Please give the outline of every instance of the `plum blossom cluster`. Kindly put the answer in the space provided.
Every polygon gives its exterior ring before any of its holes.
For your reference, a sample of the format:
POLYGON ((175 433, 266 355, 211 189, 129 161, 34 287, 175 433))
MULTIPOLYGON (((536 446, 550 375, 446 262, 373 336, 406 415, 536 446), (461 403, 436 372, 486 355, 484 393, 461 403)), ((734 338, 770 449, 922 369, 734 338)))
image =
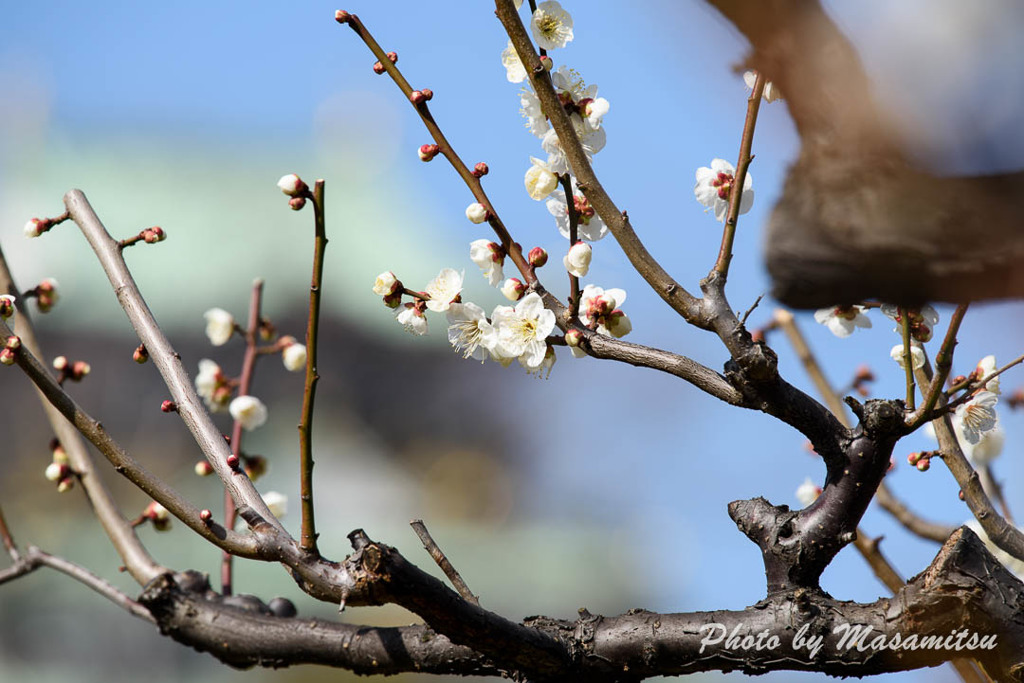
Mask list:
POLYGON ((70 490, 73 486, 77 477, 77 473, 73 471, 70 465, 69 459, 66 452, 58 439, 54 438, 50 443, 50 447, 52 458, 51 462, 45 470, 44 476, 48 480, 56 484, 58 492, 62 493, 70 490))

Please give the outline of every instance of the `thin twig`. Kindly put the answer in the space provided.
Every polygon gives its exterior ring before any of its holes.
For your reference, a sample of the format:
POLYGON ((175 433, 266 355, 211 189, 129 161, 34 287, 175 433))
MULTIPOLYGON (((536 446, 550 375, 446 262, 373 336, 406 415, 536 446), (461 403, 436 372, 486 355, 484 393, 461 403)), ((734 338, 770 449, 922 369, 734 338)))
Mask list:
MULTIPOLYGON (((572 182, 570 174, 563 174, 559 178, 565 194, 569 224, 569 249, 575 245, 578 239, 578 229, 579 213, 576 208, 574 195, 572 189, 572 182)), ((579 279, 576 275, 569 273, 570 289, 568 316, 569 321, 575 320, 578 316, 581 297, 579 279)))
POLYGON ((724 228, 720 251, 713 269, 721 276, 723 281, 727 280, 737 225, 744 184, 749 166, 753 158, 751 154, 753 137, 760 104, 766 81, 765 75, 758 70, 753 89, 748 99, 747 110, 741 141, 741 146, 733 182, 731 183, 729 206, 724 228))
POLYGON ((3 544, 5 549, 13 561, 17 563, 21 554, 18 551, 12 535, 7 525, 2 508, 0 508, 0 538, 2 538, 3 544))
POLYGON ((915 391, 913 359, 910 330, 910 318, 907 309, 900 307, 898 310, 901 317, 901 328, 903 344, 903 356, 906 381, 906 391, 905 406, 907 411, 913 411, 915 404, 915 391))
POLYGON ((316 389, 319 378, 317 362, 319 325, 325 250, 328 242, 325 225, 325 181, 317 179, 313 193, 313 204, 315 215, 315 242, 306 336, 307 360, 301 419, 298 427, 300 440, 300 478, 301 526, 300 545, 304 551, 318 553, 313 492, 313 476, 312 427, 316 389))
POLYGON ((947 397, 951 397, 954 393, 972 386, 985 386, 991 380, 997 377, 1018 364, 1024 362, 1024 355, 1021 355, 983 378, 973 381, 969 378, 950 387, 945 393, 947 397))
MULTIPOLYGON (((944 340, 937 353, 935 362, 936 372, 927 390, 927 395, 919 408, 907 417, 907 424, 910 429, 915 429, 929 419, 929 415, 936 405, 952 366, 953 352, 957 342, 957 334, 969 304, 960 304, 953 313, 944 340)), ((904 318, 909 318, 908 314, 904 313, 904 318)))
POLYGON ((411 520, 410 524, 434 561, 449 579, 456 590, 464 599, 478 606, 480 600, 471 591, 461 576, 438 546, 430 534, 422 520, 411 520))
MULTIPOLYGON (((250 300, 247 325, 244 335, 246 345, 239 382, 238 396, 250 395, 256 360, 259 356, 258 350, 263 280, 258 278, 253 282, 250 300)), ((233 555, 225 550, 222 554, 221 571, 222 594, 231 596, 233 588, 233 555)), ((232 427, 231 442, 231 451, 237 462, 241 464, 243 427, 241 420, 235 420, 232 427)), ((237 509, 229 491, 225 488, 224 501, 224 519, 227 528, 234 529, 237 521, 237 509)), ((239 464, 238 471, 243 471, 239 464)))

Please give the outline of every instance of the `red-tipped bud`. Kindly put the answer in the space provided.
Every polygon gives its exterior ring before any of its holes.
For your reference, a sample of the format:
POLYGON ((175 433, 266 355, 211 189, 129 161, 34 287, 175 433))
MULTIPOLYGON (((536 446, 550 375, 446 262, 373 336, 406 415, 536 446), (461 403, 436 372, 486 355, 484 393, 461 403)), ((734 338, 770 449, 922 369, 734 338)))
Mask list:
POLYGON ((476 177, 481 177, 488 174, 489 168, 487 164, 483 162, 478 162, 474 167, 472 174, 476 177))
POLYGON ((160 242, 166 239, 166 234, 160 226, 155 226, 142 231, 143 240, 147 243, 155 243, 160 242))
POLYGON ((542 66, 546 71, 551 71, 553 67, 553 62, 549 56, 543 54, 540 59, 542 66))
POLYGON ((295 197, 289 200, 289 205, 292 210, 296 211, 300 210, 304 207, 306 203, 306 199, 303 197, 295 197))
POLYGON ((853 383, 858 384, 866 382, 872 382, 876 379, 870 367, 866 365, 861 365, 857 368, 853 383))
POLYGON ((199 518, 203 523, 207 524, 211 523, 213 517, 212 512, 208 509, 202 509, 199 514, 199 518))
POLYGON ((343 24, 349 23, 352 16, 349 12, 341 10, 336 10, 335 15, 335 19, 338 23, 343 24))
POLYGON ((916 464, 917 469, 922 472, 924 472, 930 469, 930 458, 921 458, 916 464))
POLYGON ((86 361, 76 361, 71 365, 71 370, 68 377, 74 381, 80 381, 91 372, 91 367, 86 361))
POLYGON ((201 460, 196 463, 194 467, 194 471, 196 475, 203 477, 211 475, 214 471, 212 466, 207 460, 201 460))
POLYGON ((15 335, 11 335, 5 342, 5 348, 14 351, 22 347, 22 343, 19 337, 15 335))
POLYGON ((45 476, 47 480, 54 482, 58 482, 68 477, 71 473, 69 466, 65 464, 56 462, 52 462, 45 470, 45 476))
POLYGON ((393 51, 386 53, 386 58, 393 63, 397 63, 398 57, 397 53, 393 51))
POLYGON ((757 343, 763 343, 765 340, 765 332, 763 328, 759 328, 751 331, 751 338, 752 342, 757 343))
POLYGON ((432 100, 434 94, 432 90, 428 88, 425 88, 420 91, 426 101, 432 100))
POLYGON ((526 285, 516 278, 507 278, 500 288, 503 295, 510 301, 518 301, 525 293, 526 289, 526 285))
POLYGON ((574 328, 566 331, 565 338, 566 344, 571 347, 578 347, 583 338, 583 333, 579 330, 574 328))
POLYGON ((54 358, 52 364, 53 368, 59 371, 63 371, 67 369, 69 365, 69 362, 65 356, 58 356, 54 358))
POLYGON ((5 320, 11 317, 16 310, 14 297, 10 295, 0 295, 0 318, 5 320))
POLYGON ((58 482, 57 488, 58 492, 63 493, 69 491, 74 485, 75 478, 73 476, 69 476, 62 479, 58 482))
POLYGON ((277 184, 284 194, 290 197, 298 197, 302 196, 308 192, 308 187, 300 177, 295 174, 289 174, 280 178, 277 184))
POLYGON ((548 254, 542 247, 533 247, 528 254, 528 260, 530 264, 536 268, 544 266, 548 260, 548 254))
POLYGON ((170 413, 177 412, 178 408, 177 404, 171 400, 164 400, 161 404, 160 410, 165 413, 170 413))
POLYGON ((965 496, 963 491, 962 489, 958 491, 958 497, 961 501, 965 500, 965 496))
POLYGON ((411 102, 415 105, 419 105, 425 103, 427 99, 422 91, 418 90, 413 90, 410 94, 409 98, 411 102))
POLYGON ((227 462, 228 466, 233 470, 237 470, 240 462, 238 456, 234 454, 228 455, 227 462))
POLYGON ((952 385, 954 386, 967 382, 967 377, 961 374, 954 377, 951 381, 952 385))
POLYGON ((155 501, 152 501, 143 512, 142 517, 149 520, 157 531, 164 531, 170 528, 171 520, 169 511, 163 506, 155 501))
POLYGON ((907 455, 907 460, 910 465, 916 465, 920 461, 922 453, 918 452, 914 452, 907 455))
POLYGON ((438 144, 425 144, 419 147, 418 154, 421 161, 428 162, 438 155, 440 151, 438 144))
POLYGON ((386 72, 385 68, 381 62, 378 61, 374 63, 372 68, 375 74, 381 75, 386 72))
POLYGON ((137 363, 142 364, 148 361, 149 355, 147 350, 144 344, 140 344, 133 353, 133 360, 137 363))

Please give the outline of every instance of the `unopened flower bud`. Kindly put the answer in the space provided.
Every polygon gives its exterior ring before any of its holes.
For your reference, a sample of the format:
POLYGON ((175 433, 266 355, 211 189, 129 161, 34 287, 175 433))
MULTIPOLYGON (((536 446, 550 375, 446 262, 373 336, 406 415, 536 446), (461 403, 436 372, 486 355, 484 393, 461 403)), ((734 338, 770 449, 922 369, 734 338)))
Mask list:
POLYGON ((958 491, 958 497, 961 501, 965 500, 965 496, 963 491, 962 489, 958 491))
POLYGON ((155 243, 160 242, 166 239, 166 234, 160 226, 154 226, 143 231, 143 238, 146 243, 155 243))
POLYGON ((425 144, 419 147, 418 154, 421 161, 428 162, 432 160, 440 151, 438 144, 425 144))
POLYGON ((89 374, 91 371, 91 367, 86 361, 75 361, 71 367, 71 371, 69 374, 70 379, 74 381, 79 381, 89 374))
POLYGON ((208 509, 202 509, 199 514, 199 517, 201 521, 207 524, 211 522, 213 517, 212 512, 208 509))
POLYGON ((194 467, 194 471, 196 475, 203 477, 211 475, 214 471, 212 466, 207 460, 201 460, 196 463, 194 467))
POLYGON ((67 369, 69 365, 69 362, 65 356, 58 356, 54 358, 52 364, 53 368, 58 371, 63 371, 67 369))
POLYGON ((283 193, 291 197, 298 197, 304 194, 308 191, 308 187, 297 174, 289 174, 280 178, 277 185, 283 193))
POLYGON ((501 287, 501 291, 504 296, 511 301, 518 301, 524 294, 526 290, 526 285, 516 278, 507 278, 501 287))
POLYGON ((383 297, 383 301, 388 308, 397 309, 402 303, 402 291, 397 291, 392 294, 383 297))
POLYGON ((548 55, 542 55, 540 59, 542 66, 546 71, 551 71, 553 67, 553 61, 548 55))
POLYGON ((56 438, 51 444, 52 458, 55 463, 67 465, 69 464, 69 459, 63 447, 56 438))
POLYGON ((956 376, 951 380, 951 384, 954 386, 967 382, 967 377, 961 374, 956 376))
POLYGON ((916 464, 917 469, 922 472, 924 472, 930 469, 930 458, 921 458, 916 464))
POLYGON ((420 91, 426 101, 432 100, 433 96, 433 92, 430 88, 425 88, 420 91))
POLYGON ((244 470, 249 478, 254 481, 264 475, 268 469, 266 458, 257 455, 255 456, 247 456, 244 461, 244 470))
POLYGON ((538 246, 531 249, 528 255, 528 260, 530 264, 536 268, 544 266, 548 260, 548 253, 542 248, 538 246))
POLYGON ((907 456, 907 460, 910 465, 916 465, 920 461, 921 457, 921 452, 912 452, 907 456))
POLYGON ((343 24, 347 23, 351 20, 351 15, 346 11, 340 10, 336 10, 335 19, 338 23, 343 24))
POLYGON ((875 381, 875 376, 869 366, 865 365, 861 365, 857 368, 854 380, 855 383, 871 382, 875 381))
POLYGON ((39 283, 35 290, 36 294, 36 301, 38 309, 41 313, 48 313, 59 300, 58 284, 55 278, 47 278, 39 283))
POLYGON ((54 482, 58 482, 67 477, 70 473, 69 467, 65 464, 55 462, 51 462, 47 467, 44 474, 47 480, 54 482))
POLYGON ((590 264, 592 259, 592 249, 589 244, 578 240, 569 250, 567 254, 563 259, 563 265, 570 274, 579 277, 583 277, 588 273, 590 264))
POLYGON ((51 227, 47 219, 33 218, 24 225, 24 233, 26 237, 31 238, 37 237, 44 233, 51 227))
POLYGON ((305 207, 306 201, 305 197, 294 197, 289 200, 289 206, 293 211, 298 211, 305 207))
POLYGON ((372 291, 379 296, 387 296, 394 293, 401 288, 401 284, 392 271, 385 271, 378 275, 374 283, 372 291))
POLYGON ((565 338, 566 344, 571 347, 578 347, 583 338, 583 333, 579 330, 574 328, 566 331, 565 338))
POLYGON ((16 361, 16 352, 6 348, 0 350, 0 364, 4 365, 9 366, 13 365, 16 361))
POLYGON ((5 348, 10 350, 15 351, 21 347, 22 343, 19 337, 15 335, 11 335, 5 342, 5 348))
POLYGON ((148 361, 149 355, 147 350, 144 344, 140 344, 133 353, 133 360, 137 363, 142 364, 148 361))
POLYGON ((233 470, 237 470, 239 466, 239 459, 237 455, 233 454, 228 456, 226 461, 229 467, 233 470))
POLYGON ((0 318, 5 320, 9 318, 14 314, 16 309, 15 304, 15 298, 13 295, 0 295, 0 318))
POLYGON ((160 408, 162 412, 167 413, 177 412, 178 407, 174 401, 170 400, 164 400, 161 404, 160 408))
POLYGON ((465 213, 468 220, 475 224, 480 224, 486 221, 488 216, 488 211, 486 207, 479 203, 475 202, 468 206, 465 213))
POLYGON ((58 481, 57 489, 59 493, 63 493, 69 491, 74 485, 74 476, 68 476, 58 481))
POLYGON ((489 168, 487 164, 483 162, 478 162, 474 167, 472 174, 476 177, 481 177, 488 174, 489 168))
POLYGON ((307 359, 307 349, 305 345, 293 342, 292 344, 285 346, 282 352, 282 361, 285 367, 288 371, 295 372, 306 369, 307 359))
POLYGON ((417 106, 426 102, 427 99, 423 91, 417 90, 413 90, 410 94, 409 98, 412 103, 417 106))
POLYGON ((155 530, 164 531, 170 528, 171 521, 170 514, 166 508, 154 500, 147 507, 143 513, 143 517, 150 520, 155 530))
POLYGON ((386 58, 393 63, 397 63, 398 57, 397 53, 393 51, 389 51, 391 52, 386 53, 386 58))
POLYGON ((385 73, 385 68, 380 61, 376 61, 373 65, 372 69, 373 69, 374 73, 379 75, 385 73))

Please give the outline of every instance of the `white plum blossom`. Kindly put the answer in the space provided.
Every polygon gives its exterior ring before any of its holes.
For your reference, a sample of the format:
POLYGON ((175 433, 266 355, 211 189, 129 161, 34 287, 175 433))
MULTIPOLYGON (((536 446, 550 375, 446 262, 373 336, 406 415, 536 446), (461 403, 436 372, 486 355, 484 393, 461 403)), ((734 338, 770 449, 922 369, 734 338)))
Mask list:
POLYGON ((243 395, 237 397, 230 402, 229 411, 232 417, 239 422, 246 431, 251 431, 263 425, 266 421, 268 417, 268 411, 266 406, 256 397, 249 395, 243 395))
POLYGON ((406 303, 395 310, 396 320, 403 325, 406 331, 421 336, 428 334, 428 323, 422 309, 417 305, 413 303, 406 303))
POLYGON ((481 203, 471 203, 467 208, 465 213, 468 220, 475 224, 480 224, 487 220, 488 211, 481 203))
POLYGON ((307 349, 305 345, 297 343, 292 343, 284 348, 282 352, 282 361, 286 369, 293 372, 304 370, 307 362, 307 349))
POLYGON ((562 48, 569 42, 573 40, 573 20, 569 13, 562 8, 559 2, 555 0, 547 0, 538 5, 532 17, 530 26, 533 37, 539 48, 547 50, 562 48))
POLYGON ((993 392, 984 391, 978 393, 969 401, 957 407, 955 413, 955 418, 958 423, 957 435, 971 445, 978 445, 983 435, 996 427, 998 418, 994 407, 998 399, 993 392))
POLYGON ((814 314, 815 321, 826 326, 835 336, 843 338, 850 336, 857 327, 866 328, 872 328, 871 320, 867 316, 865 307, 854 305, 852 306, 838 306, 816 310, 814 314))
MULTIPOLYGON (((925 358, 923 349, 916 343, 912 341, 911 346, 911 356, 913 369, 917 370, 923 367, 925 358)), ((897 362, 901 368, 905 369, 904 348, 904 344, 899 344, 892 347, 890 354, 891 358, 897 362)))
POLYGON ((808 476, 801 485, 796 490, 795 494, 796 498, 802 505, 806 507, 812 504, 818 497, 823 490, 808 476))
MULTIPOLYGON (((558 174, 568 173, 570 169, 568 162, 555 130, 550 128, 541 140, 542 148, 550 155, 547 162, 549 169, 558 174)), ((604 148, 607 138, 604 128, 591 129, 577 130, 579 141, 588 161, 592 161, 593 156, 604 148)))
MULTIPOLYGON (((696 183, 694 189, 696 200, 709 210, 713 209, 716 220, 724 222, 727 216, 731 191, 735 178, 735 169, 729 162, 722 159, 714 159, 709 167, 699 167, 696 172, 696 183)), ((739 214, 745 214, 750 210, 754 197, 751 174, 748 172, 745 177, 739 209, 739 214)))
MULTIPOLYGON (((579 190, 574 178, 571 182, 575 209, 578 217, 577 226, 578 238, 593 242, 601 239, 609 233, 606 225, 590 204, 588 199, 579 190)), ((556 219, 556 223, 560 233, 566 238, 570 237, 570 224, 568 208, 563 192, 547 201, 546 205, 549 211, 556 219)))
POLYGON ((285 516, 287 512, 288 497, 285 495, 276 491, 270 491, 262 496, 264 501, 272 514, 279 519, 285 516))
POLYGON ((563 257, 563 263, 567 271, 572 275, 576 277, 583 277, 588 273, 590 264, 592 259, 592 248, 586 243, 578 240, 569 250, 565 257, 563 257))
POLYGON ((578 72, 563 65, 551 74, 552 84, 571 115, 571 119, 578 134, 588 129, 592 130, 600 127, 604 116, 610 110, 610 103, 604 98, 597 97, 598 87, 593 84, 588 86, 578 72))
POLYGON ((1005 433, 1002 427, 997 423, 992 429, 982 433, 977 444, 970 444, 962 435, 962 428, 958 420, 954 420, 954 427, 964 454, 974 465, 979 466, 988 465, 1001 454, 1005 443, 1005 433))
MULTIPOLYGON (((910 332, 914 340, 924 343, 931 340, 935 327, 939 321, 939 316, 936 310, 930 305, 925 305, 918 309, 902 309, 908 312, 910 332)), ((899 307, 891 304, 883 304, 880 308, 881 312, 898 323, 893 331, 902 335, 902 318, 899 307)))
POLYGON ((539 367, 544 360, 547 349, 546 339, 555 327, 555 316, 553 312, 545 308, 539 295, 535 292, 531 292, 521 299, 514 308, 506 306, 496 307, 492 315, 492 324, 497 329, 499 346, 498 354, 509 359, 518 358, 525 367, 531 369, 539 367))
POLYGON ((235 324, 233 316, 228 312, 220 308, 214 308, 207 310, 204 314, 207 323, 205 333, 212 345, 217 346, 225 345, 234 332, 235 324))
POLYGON ((525 88, 520 95, 521 108, 520 112, 527 121, 527 126, 532 134, 539 138, 543 138, 550 129, 550 125, 544 113, 539 99, 533 91, 525 88))
POLYGON ((452 304, 447 313, 447 318, 449 323, 448 334, 449 341, 456 350, 462 353, 464 358, 473 358, 482 362, 487 358, 494 349, 498 341, 496 330, 488 320, 483 310, 478 306, 470 302, 452 304))
POLYGON ((463 284, 464 274, 449 268, 444 268, 426 287, 424 291, 431 296, 426 302, 426 307, 433 312, 444 312, 448 309, 452 301, 459 297, 463 284))
MULTIPOLYGON (((993 373, 997 370, 996 360, 994 355, 986 355, 977 365, 974 372, 976 380, 981 380, 993 373)), ((1000 378, 997 376, 987 382, 983 389, 996 395, 1000 395, 1000 378)))
POLYGON ((584 325, 590 326, 596 320, 596 331, 601 334, 618 338, 627 335, 632 329, 631 321, 619 308, 626 298, 626 292, 618 288, 606 289, 593 285, 586 285, 581 293, 580 318, 584 325))
POLYGON ((481 238, 470 243, 470 258, 481 270, 485 278, 487 278, 490 285, 496 287, 502 283, 504 277, 503 272, 503 265, 505 257, 504 252, 498 244, 487 239, 481 238))
MULTIPOLYGON (((765 102, 770 103, 783 98, 778 88, 770 81, 766 82, 762 93, 762 97, 765 102)), ((757 73, 751 70, 747 70, 743 75, 743 79, 746 87, 752 91, 756 83, 757 73)))
POLYGON ((555 190, 559 184, 558 177, 546 162, 531 156, 531 166, 525 174, 524 183, 530 197, 537 201, 543 200, 555 190))
POLYGON ((523 357, 519 357, 520 364, 526 369, 528 374, 534 375, 539 378, 543 377, 545 379, 549 377, 557 358, 553 347, 549 345, 546 350, 544 358, 540 364, 535 367, 531 367, 526 364, 523 357))
POLYGON ((527 78, 527 73, 513 45, 511 40, 509 40, 507 46, 501 55, 501 61, 506 70, 506 77, 509 82, 516 83, 520 83, 527 78))
POLYGON ((398 288, 400 283, 392 271, 385 271, 377 276, 373 286, 373 292, 379 296, 388 296, 393 294, 398 288))

